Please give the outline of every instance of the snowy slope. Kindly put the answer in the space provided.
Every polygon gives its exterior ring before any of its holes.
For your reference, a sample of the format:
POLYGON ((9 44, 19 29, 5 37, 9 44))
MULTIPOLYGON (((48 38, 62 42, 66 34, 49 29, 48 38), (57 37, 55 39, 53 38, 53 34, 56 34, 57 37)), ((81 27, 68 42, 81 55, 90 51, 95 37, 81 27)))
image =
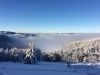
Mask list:
POLYGON ((100 63, 93 64, 89 63, 76 63, 72 64, 72 67, 70 68, 66 67, 66 63, 62 62, 40 62, 36 65, 31 65, 19 63, 4 62, 0 62, 0 75, 100 75, 99 72, 100 74, 100 63))

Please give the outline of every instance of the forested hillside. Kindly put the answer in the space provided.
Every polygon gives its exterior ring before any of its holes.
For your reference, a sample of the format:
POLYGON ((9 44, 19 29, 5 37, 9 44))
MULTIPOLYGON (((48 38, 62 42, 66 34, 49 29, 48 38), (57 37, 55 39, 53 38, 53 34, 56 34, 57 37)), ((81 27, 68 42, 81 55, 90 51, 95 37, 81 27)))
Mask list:
POLYGON ((100 61, 100 38, 95 38, 91 39, 88 39, 77 41, 66 43, 64 47, 64 55, 66 55, 65 58, 70 52, 72 56, 72 60, 76 62, 95 62, 100 61))
POLYGON ((4 35, 0 35, 0 48, 5 48, 3 49, 10 48, 11 48, 10 44, 12 43, 12 39, 4 35))
POLYGON ((100 38, 91 38, 93 39, 88 39, 82 40, 71 42, 65 44, 63 49, 61 50, 56 51, 46 52, 44 56, 44 60, 49 61, 64 61, 68 62, 66 61, 75 62, 100 62, 100 38))

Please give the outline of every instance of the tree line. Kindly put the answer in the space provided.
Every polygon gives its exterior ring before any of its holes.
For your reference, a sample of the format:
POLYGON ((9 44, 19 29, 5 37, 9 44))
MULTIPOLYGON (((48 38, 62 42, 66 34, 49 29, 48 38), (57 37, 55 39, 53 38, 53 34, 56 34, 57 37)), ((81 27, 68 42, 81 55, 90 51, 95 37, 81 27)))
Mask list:
POLYGON ((70 42, 65 44, 63 49, 61 50, 57 50, 49 52, 43 52, 41 49, 35 48, 33 44, 31 43, 27 49, 13 48, 9 49, 5 49, 5 50, 2 48, 0 48, 0 60, 1 62, 8 61, 19 62, 23 62, 27 64, 35 64, 39 61, 57 62, 61 61, 65 61, 69 64, 71 62, 100 62, 100 38, 96 38, 92 39, 87 39, 78 41, 70 42))
POLYGON ((0 48, 0 62, 6 62, 9 61, 22 63, 21 62, 28 64, 36 64, 37 62, 42 60, 42 56, 41 58, 42 54, 42 53, 40 49, 36 48, 31 44, 31 46, 29 43, 29 47, 26 49, 13 48, 9 49, 5 49, 5 50, 2 48, 0 48), (34 61, 34 59, 35 59, 35 60, 34 61))

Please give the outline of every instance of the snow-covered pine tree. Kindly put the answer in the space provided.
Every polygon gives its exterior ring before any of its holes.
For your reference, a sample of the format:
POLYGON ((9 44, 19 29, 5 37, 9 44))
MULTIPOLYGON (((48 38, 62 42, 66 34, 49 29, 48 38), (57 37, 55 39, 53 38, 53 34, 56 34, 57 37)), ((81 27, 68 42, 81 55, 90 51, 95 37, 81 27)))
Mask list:
POLYGON ((29 43, 29 46, 26 52, 26 56, 25 56, 24 60, 26 64, 36 64, 37 62, 36 57, 36 53, 34 49, 33 50, 34 46, 33 43, 29 43))

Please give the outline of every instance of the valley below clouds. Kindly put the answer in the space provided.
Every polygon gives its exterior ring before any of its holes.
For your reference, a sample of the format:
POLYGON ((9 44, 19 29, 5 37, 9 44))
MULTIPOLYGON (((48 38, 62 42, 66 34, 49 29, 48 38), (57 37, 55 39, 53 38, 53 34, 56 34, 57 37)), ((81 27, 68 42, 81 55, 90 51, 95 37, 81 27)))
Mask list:
POLYGON ((59 35, 52 35, 54 34, 49 35, 45 34, 46 35, 42 34, 39 36, 34 37, 20 38, 13 38, 17 40, 18 41, 14 41, 18 44, 16 45, 27 48, 29 43, 29 42, 33 42, 35 47, 39 48, 44 51, 48 51, 59 50, 63 49, 64 44, 68 42, 73 42, 74 41, 86 39, 90 39, 98 37, 100 37, 100 33, 79 33, 75 34, 67 34, 61 35, 63 34, 59 35))

